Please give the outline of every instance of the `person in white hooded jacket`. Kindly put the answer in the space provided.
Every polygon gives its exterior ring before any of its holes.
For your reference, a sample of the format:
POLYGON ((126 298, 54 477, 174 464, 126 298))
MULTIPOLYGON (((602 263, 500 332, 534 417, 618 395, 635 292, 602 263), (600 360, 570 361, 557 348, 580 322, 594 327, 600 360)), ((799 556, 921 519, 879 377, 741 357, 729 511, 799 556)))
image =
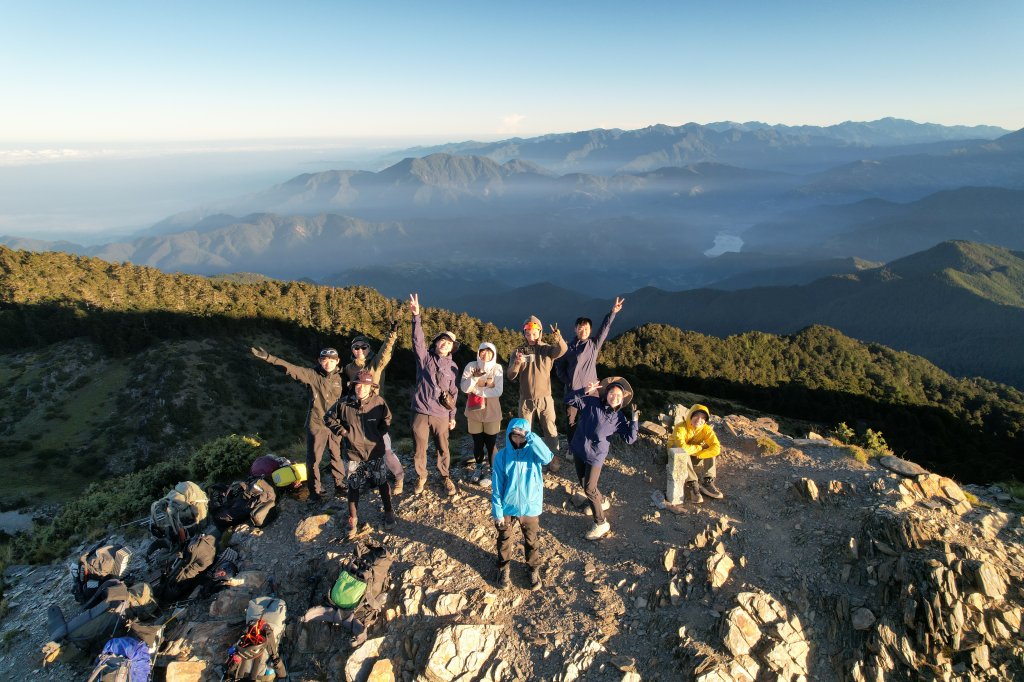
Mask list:
POLYGON ((460 388, 468 397, 464 414, 468 422, 468 432, 473 438, 476 467, 472 482, 485 486, 491 482, 490 468, 493 462, 497 436, 501 428, 501 414, 500 397, 503 391, 503 368, 497 361, 496 347, 492 344, 485 342, 480 344, 476 361, 468 363, 462 372, 460 388))

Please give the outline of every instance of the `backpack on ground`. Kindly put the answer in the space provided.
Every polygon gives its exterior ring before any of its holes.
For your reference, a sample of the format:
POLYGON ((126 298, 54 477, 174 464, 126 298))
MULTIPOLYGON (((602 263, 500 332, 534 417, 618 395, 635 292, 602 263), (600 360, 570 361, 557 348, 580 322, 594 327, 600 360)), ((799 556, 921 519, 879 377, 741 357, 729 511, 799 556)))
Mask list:
POLYGON ((251 477, 257 477, 269 480, 274 471, 292 464, 291 460, 278 455, 268 454, 257 458, 251 465, 249 475, 251 477))
POLYGON ((210 534, 202 533, 193 538, 180 552, 170 567, 160 585, 159 596, 165 601, 176 601, 188 597, 214 565, 217 554, 217 538, 210 534))
POLYGON ((262 479, 253 477, 245 481, 232 483, 222 494, 219 489, 213 493, 211 517, 217 528, 222 530, 246 523, 259 529, 274 519, 276 508, 276 493, 273 486, 262 479))
POLYGON ((208 515, 209 498, 198 485, 190 481, 177 483, 169 493, 152 504, 150 515, 150 530, 155 537, 167 539, 173 543, 184 544, 187 539, 196 535, 208 515))
POLYGON ((275 669, 275 675, 284 676, 287 672, 280 660, 279 647, 285 631, 286 605, 283 600, 272 597, 265 596, 250 600, 246 610, 246 628, 238 640, 229 650, 226 665, 225 679, 261 679, 263 671, 269 666, 275 669))
POLYGON ((152 619, 160 610, 149 583, 138 583, 129 587, 119 580, 110 580, 103 584, 92 599, 85 604, 85 610, 70 620, 66 620, 59 607, 55 605, 48 609, 48 627, 51 640, 57 643, 66 641, 87 652, 97 651, 108 639, 126 633, 130 623, 152 619))
POLYGON ((115 578, 121 578, 125 573, 132 555, 130 550, 119 544, 108 544, 101 542, 91 548, 80 556, 75 566, 71 568, 73 594, 77 603, 84 603, 90 600, 102 584, 108 580, 115 578))
POLYGON ((365 623, 385 605, 391 567, 395 557, 382 546, 365 544, 356 546, 353 557, 345 563, 329 593, 328 598, 331 603, 339 608, 356 610, 358 619, 365 623))
POLYGON ((271 480, 274 485, 278 487, 288 487, 297 488, 301 487, 303 483, 307 481, 307 468, 305 463, 292 463, 287 466, 275 470, 271 475, 271 480))
POLYGON ((151 653, 148 645, 143 641, 134 637, 118 637, 107 641, 87 682, 149 682, 152 666, 151 653))

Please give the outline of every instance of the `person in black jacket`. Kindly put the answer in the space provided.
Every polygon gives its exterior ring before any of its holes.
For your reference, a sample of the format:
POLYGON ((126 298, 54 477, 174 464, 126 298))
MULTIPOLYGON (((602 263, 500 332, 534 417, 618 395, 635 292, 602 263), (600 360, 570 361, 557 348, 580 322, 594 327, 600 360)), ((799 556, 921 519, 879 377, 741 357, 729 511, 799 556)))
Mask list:
POLYGON ((340 497, 346 494, 345 478, 346 474, 341 454, 340 438, 326 427, 323 420, 328 409, 338 401, 342 394, 343 384, 342 374, 339 369, 339 354, 335 348, 325 348, 320 351, 317 366, 309 368, 296 366, 272 355, 262 348, 256 347, 250 349, 254 356, 270 364, 284 368, 288 376, 307 385, 310 391, 310 405, 305 424, 307 431, 307 444, 306 461, 308 478, 307 483, 313 501, 320 501, 324 492, 319 469, 325 447, 329 449, 331 472, 335 485, 335 494, 340 497))
POLYGON ((358 502, 362 488, 378 488, 385 512, 384 523, 385 529, 390 530, 395 524, 390 487, 387 477, 387 468, 384 460, 386 449, 384 437, 388 433, 393 414, 386 403, 374 390, 377 386, 370 371, 362 370, 352 384, 352 391, 331 408, 324 419, 325 425, 335 434, 346 439, 348 464, 349 539, 354 539, 359 533, 358 516, 358 502))

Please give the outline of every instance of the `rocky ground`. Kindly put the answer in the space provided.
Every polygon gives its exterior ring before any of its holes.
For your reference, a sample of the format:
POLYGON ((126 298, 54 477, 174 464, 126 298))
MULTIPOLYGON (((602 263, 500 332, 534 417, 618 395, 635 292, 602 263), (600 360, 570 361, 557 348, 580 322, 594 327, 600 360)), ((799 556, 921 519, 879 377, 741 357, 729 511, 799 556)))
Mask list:
MULTIPOLYGON (((632 446, 616 445, 601 481, 610 498, 612 534, 596 543, 583 539, 590 522, 577 505, 580 499, 569 462, 547 478, 542 532, 544 589, 531 593, 522 561, 513 563, 513 589, 499 592, 493 585, 495 534, 490 520, 489 492, 470 484, 467 470, 457 469, 460 495, 447 500, 433 482, 422 495, 399 497, 397 528, 385 535, 375 493, 363 498, 363 518, 375 525, 367 540, 388 545, 397 556, 387 608, 363 646, 352 652, 348 632, 326 625, 297 626, 298 615, 322 600, 339 558, 352 551, 344 537, 344 510, 284 498, 279 519, 263 531, 240 528, 231 541, 242 552, 245 584, 190 605, 172 632, 160 660, 166 680, 219 679, 217 668, 236 635, 248 597, 275 589, 288 603, 289 625, 283 645, 292 679, 363 680, 739 680, 1024 679, 1021 619, 1024 600, 1024 527, 1014 501, 996 488, 965 487, 894 460, 859 463, 846 449, 822 440, 792 439, 779 433, 774 421, 733 416, 713 420, 724 446, 718 477, 726 499, 685 506, 667 505, 664 449, 655 435, 632 446), (778 454, 767 454, 766 440, 780 445, 778 454)), ((52 601, 74 613, 66 567, 12 568, 7 612, 0 627, 0 678, 81 679, 88 663, 69 655, 43 670, 38 652, 45 640, 45 606, 52 601)))

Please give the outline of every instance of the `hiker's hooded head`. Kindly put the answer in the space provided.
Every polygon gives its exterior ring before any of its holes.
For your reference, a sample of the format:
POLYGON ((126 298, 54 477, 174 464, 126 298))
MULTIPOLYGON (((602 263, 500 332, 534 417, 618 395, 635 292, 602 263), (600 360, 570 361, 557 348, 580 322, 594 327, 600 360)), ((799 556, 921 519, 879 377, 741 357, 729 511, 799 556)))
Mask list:
POLYGON ((526 446, 530 441, 532 434, 529 421, 522 418, 514 418, 509 423, 506 430, 506 444, 517 450, 526 446))
POLYGON ((478 349, 477 358, 483 370, 490 371, 496 363, 497 356, 495 346, 488 342, 484 342, 479 345, 478 349))
POLYGON ((351 344, 351 352, 354 364, 358 367, 364 366, 367 362, 373 358, 374 354, 374 349, 370 343, 370 339, 364 336, 360 335, 354 338, 351 344))
POLYGON ((524 321, 523 328, 523 335, 527 342, 531 345, 537 344, 540 340, 542 335, 543 329, 541 322, 537 317, 532 315, 524 321))
POLYGON ((699 404, 694 404, 687 412, 687 422, 695 428, 699 428, 710 421, 710 411, 706 406, 699 404))

